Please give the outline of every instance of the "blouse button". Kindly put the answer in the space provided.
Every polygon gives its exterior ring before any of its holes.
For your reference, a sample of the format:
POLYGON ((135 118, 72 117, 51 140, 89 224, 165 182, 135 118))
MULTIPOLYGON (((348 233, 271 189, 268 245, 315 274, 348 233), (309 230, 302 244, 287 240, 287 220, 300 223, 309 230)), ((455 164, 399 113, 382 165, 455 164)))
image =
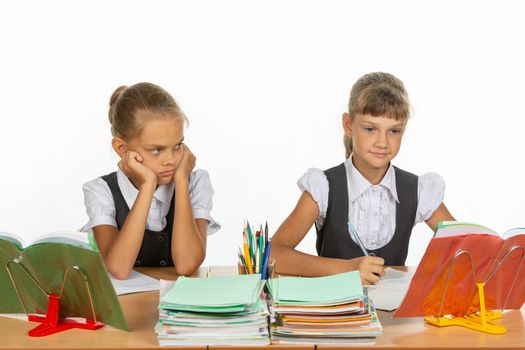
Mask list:
POLYGON ((162 242, 164 241, 164 236, 162 235, 158 235, 157 237, 157 241, 162 242))
POLYGON ((136 260, 135 265, 136 266, 141 266, 141 261, 140 260, 136 260))
POLYGON ((159 264, 161 267, 165 267, 166 266, 166 262, 163 260, 162 259, 159 263, 159 264))
POLYGON ((372 214, 373 216, 377 216, 378 214, 379 213, 374 211, 372 214))

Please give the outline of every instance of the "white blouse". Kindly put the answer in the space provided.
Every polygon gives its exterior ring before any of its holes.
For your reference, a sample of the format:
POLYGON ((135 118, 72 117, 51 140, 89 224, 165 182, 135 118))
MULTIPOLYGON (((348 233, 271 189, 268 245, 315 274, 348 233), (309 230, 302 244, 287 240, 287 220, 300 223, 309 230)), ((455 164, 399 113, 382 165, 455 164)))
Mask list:
MULTIPOLYGON (((82 228, 82 231, 88 231, 96 226, 105 224, 117 227, 115 206, 113 197, 108 185, 101 177, 99 177, 88 182, 83 185, 84 197, 84 202, 89 220, 87 224, 82 228)), ((220 229, 220 224, 213 219, 210 214, 213 206, 212 199, 214 192, 208 172, 204 170, 196 170, 190 174, 189 185, 189 191, 193 214, 195 219, 199 218, 208 220, 208 235, 212 234, 220 229)), ((174 191, 174 183, 164 185, 159 185, 154 193, 151 203, 147 219, 146 228, 153 231, 161 231, 166 225, 166 216, 169 210, 174 191)), ((131 209, 138 195, 138 191, 133 185, 127 176, 119 169, 117 172, 117 182, 128 207, 131 209)))
MULTIPOLYGON (((380 248, 389 242, 394 235, 396 223, 396 202, 398 202, 394 167, 390 165, 382 181, 377 185, 373 185, 355 168, 350 157, 345 162, 348 187, 349 208, 348 221, 352 222, 366 248, 372 250, 380 248)), ((439 206, 443 202, 445 186, 443 178, 435 173, 427 173, 418 177, 418 205, 414 225, 427 220, 439 206)), ((326 176, 322 170, 315 168, 310 168, 297 182, 300 190, 309 192, 319 207, 319 216, 316 221, 317 228, 321 229, 325 219, 327 210, 329 186, 326 176)))

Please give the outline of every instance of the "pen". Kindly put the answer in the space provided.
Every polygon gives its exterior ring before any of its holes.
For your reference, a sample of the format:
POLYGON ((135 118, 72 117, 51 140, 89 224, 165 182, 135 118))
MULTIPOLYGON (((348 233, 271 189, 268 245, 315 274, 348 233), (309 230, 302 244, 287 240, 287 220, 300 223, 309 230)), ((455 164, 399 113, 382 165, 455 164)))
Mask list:
POLYGON ((259 272, 262 273, 262 270, 264 262, 264 255, 265 251, 264 244, 264 238, 261 231, 261 235, 259 237, 259 258, 260 260, 258 261, 259 265, 259 272))
MULTIPOLYGON (((364 245, 360 239, 360 238, 355 228, 349 220, 347 224, 348 226, 348 230, 351 236, 354 237, 354 240, 359 246, 365 256, 375 256, 375 254, 373 253, 369 253, 364 246, 364 245)), ((374 272, 375 275, 378 276, 380 275, 374 272)))
POLYGON ((251 242, 252 244, 251 248, 252 254, 251 259, 252 257, 252 261, 255 265, 255 258, 257 246, 257 240, 255 226, 252 226, 251 232, 252 238, 251 242))
POLYGON ((265 280, 267 279, 267 270, 268 266, 269 254, 271 246, 271 241, 268 241, 268 243, 266 246, 265 252, 264 255, 264 259, 262 269, 262 279, 265 280))
POLYGON ((350 221, 348 221, 348 229, 351 236, 354 240, 359 246, 365 256, 369 256, 372 254, 369 254, 361 240, 356 230, 350 221))
POLYGON ((253 262, 255 270, 254 272, 256 273, 260 273, 260 267, 261 269, 260 260, 260 256, 262 253, 258 247, 257 241, 259 240, 257 236, 255 238, 256 245, 254 257, 254 262, 253 262))
POLYGON ((268 225, 267 220, 265 226, 265 231, 264 236, 265 242, 264 242, 266 246, 268 243, 268 225))

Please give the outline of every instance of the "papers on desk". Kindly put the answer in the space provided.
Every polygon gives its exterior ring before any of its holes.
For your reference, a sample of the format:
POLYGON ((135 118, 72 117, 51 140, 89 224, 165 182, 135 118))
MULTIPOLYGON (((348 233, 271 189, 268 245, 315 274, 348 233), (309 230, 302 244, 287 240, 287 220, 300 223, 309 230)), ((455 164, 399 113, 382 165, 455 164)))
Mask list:
POLYGON ((241 275, 239 276, 220 276, 205 278, 195 278, 179 277, 160 299, 159 308, 159 321, 155 328, 160 346, 187 345, 266 345, 270 344, 267 320, 269 314, 265 300, 261 300, 261 294, 264 284, 260 275, 241 275))
POLYGON ((133 270, 126 280, 119 280, 110 275, 109 275, 114 288, 117 295, 120 295, 133 293, 150 291, 159 290, 160 286, 159 280, 133 270))
POLYGON ((409 288, 413 273, 398 270, 390 268, 385 268, 385 274, 376 285, 367 285, 368 296, 373 302, 375 307, 380 310, 388 311, 392 311, 398 308, 402 302, 409 288))
POLYGON ((374 343, 375 337, 383 331, 372 304, 366 296, 361 284, 359 272, 353 271, 336 275, 316 278, 282 277, 270 279, 268 285, 272 298, 271 312, 272 316, 272 343, 277 344, 311 343, 316 344, 337 344, 374 343))

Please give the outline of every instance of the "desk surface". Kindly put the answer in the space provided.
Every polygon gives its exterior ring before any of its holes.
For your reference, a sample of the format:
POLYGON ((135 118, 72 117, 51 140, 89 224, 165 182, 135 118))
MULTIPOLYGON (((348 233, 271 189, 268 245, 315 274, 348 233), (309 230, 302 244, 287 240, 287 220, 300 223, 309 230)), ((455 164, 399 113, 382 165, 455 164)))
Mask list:
MULTIPOLYGON (((159 347, 153 328, 158 318, 158 292, 148 292, 120 296, 119 299, 132 332, 127 332, 107 327, 97 331, 71 330, 41 338, 28 337, 27 332, 36 325, 35 323, 9 318, 0 317, 0 349, 79 349, 83 348, 96 349, 150 349, 159 347)), ((525 349, 525 308, 505 313, 503 319, 499 322, 508 328, 508 333, 504 335, 490 335, 456 327, 438 328, 424 323, 422 318, 394 319, 390 313, 380 311, 379 315, 383 328, 383 334, 377 338, 375 348, 385 348, 464 349, 499 348, 525 349)), ((177 276, 171 268, 158 269, 143 268, 138 270, 156 278, 173 279, 177 276)), ((230 267, 202 267, 197 275, 205 276, 208 272, 212 275, 229 275, 235 270, 230 267)), ((315 345, 295 346, 280 346, 272 345, 271 348, 301 349, 314 349, 315 345)), ((330 349, 330 346, 317 346, 318 349, 330 349)), ((204 349, 207 347, 194 347, 191 349, 204 349)), ((209 349, 217 349, 221 347, 209 347, 209 349)), ((227 350, 233 347, 222 347, 227 350)))

